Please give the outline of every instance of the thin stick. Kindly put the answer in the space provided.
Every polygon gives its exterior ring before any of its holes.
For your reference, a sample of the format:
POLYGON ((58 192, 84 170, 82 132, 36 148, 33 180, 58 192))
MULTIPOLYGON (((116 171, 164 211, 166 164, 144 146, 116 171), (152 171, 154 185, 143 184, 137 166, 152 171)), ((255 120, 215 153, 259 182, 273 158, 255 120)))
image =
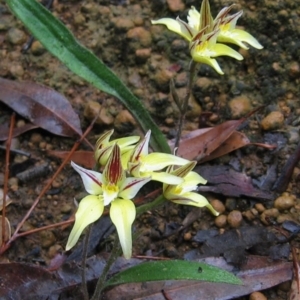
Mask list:
POLYGON ((89 296, 87 287, 86 272, 86 263, 88 247, 91 230, 92 225, 91 225, 87 227, 87 228, 84 240, 83 250, 82 257, 81 267, 82 269, 82 281, 81 283, 84 300, 89 300, 89 296))
POLYGON ((28 235, 45 230, 47 230, 53 228, 62 226, 70 224, 74 222, 74 217, 70 219, 69 220, 53 224, 49 225, 34 229, 23 232, 16 235, 16 238, 28 235))
POLYGON ((3 200, 2 219, 2 228, 1 245, 5 245, 5 241, 6 225, 5 221, 6 211, 6 198, 8 190, 9 167, 10 155, 10 151, 12 136, 13 130, 15 123, 15 113, 13 113, 11 117, 8 139, 6 145, 5 167, 4 181, 3 196, 3 200))
MULTIPOLYGON (((31 154, 21 150, 15 149, 10 149, 10 153, 11 152, 15 154, 24 155, 22 156, 30 157, 31 155, 31 154)), ((1 145, 0 144, 0 149, 6 150, 6 147, 5 147, 1 145)))
POLYGON ((192 87, 194 75, 197 63, 193 61, 191 61, 190 66, 188 82, 187 87, 186 96, 183 101, 182 106, 180 110, 180 117, 178 126, 178 130, 174 146, 174 148, 177 148, 179 145, 182 132, 183 126, 185 119, 188 107, 188 105, 190 97, 192 91, 192 87))

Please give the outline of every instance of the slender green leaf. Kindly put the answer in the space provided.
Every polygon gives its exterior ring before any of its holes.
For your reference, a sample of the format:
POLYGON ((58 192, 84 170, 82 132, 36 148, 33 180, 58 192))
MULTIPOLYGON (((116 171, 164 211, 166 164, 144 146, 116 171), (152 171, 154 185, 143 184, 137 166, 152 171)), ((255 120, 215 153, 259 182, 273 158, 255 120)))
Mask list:
POLYGON ((7 4, 15 15, 21 20, 28 29, 45 47, 45 48, 60 60, 72 71, 99 89, 118 98, 131 112, 140 124, 145 132, 150 128, 152 131, 152 139, 151 144, 154 150, 170 153, 170 149, 164 136, 152 119, 140 100, 136 98, 117 76, 90 51, 81 45, 74 37, 64 24, 54 17, 48 10, 35 0, 6 0, 7 4))
POLYGON ((222 269, 202 263, 187 261, 171 260, 169 261, 147 262, 128 269, 117 274, 107 281, 106 286, 135 282, 141 282, 165 280, 196 280, 234 284, 242 284, 241 280, 232 274, 222 269))

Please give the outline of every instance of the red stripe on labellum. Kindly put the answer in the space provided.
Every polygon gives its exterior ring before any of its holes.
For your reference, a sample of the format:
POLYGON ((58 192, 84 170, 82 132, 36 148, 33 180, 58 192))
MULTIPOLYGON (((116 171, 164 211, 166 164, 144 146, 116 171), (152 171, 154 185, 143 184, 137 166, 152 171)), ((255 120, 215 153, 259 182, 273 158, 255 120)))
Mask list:
POLYGON ((103 173, 105 179, 108 183, 117 185, 124 175, 124 172, 122 167, 120 151, 120 147, 116 144, 114 144, 112 152, 110 158, 106 167, 103 173))

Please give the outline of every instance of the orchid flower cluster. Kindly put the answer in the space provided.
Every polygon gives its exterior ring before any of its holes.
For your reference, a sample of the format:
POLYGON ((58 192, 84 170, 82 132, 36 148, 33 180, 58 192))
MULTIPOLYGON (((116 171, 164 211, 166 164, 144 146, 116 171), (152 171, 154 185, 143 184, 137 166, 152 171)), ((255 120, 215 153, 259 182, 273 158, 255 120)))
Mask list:
POLYGON ((234 6, 234 4, 228 7, 224 7, 218 14, 214 20, 211 14, 209 0, 203 0, 201 6, 200 13, 192 6, 188 13, 187 22, 182 21, 178 16, 176 20, 169 18, 164 18, 157 20, 153 20, 152 24, 158 24, 167 26, 168 29, 180 35, 189 42, 189 47, 192 58, 196 62, 203 63, 209 65, 222 75, 224 74, 215 58, 219 56, 229 56, 238 60, 242 60, 243 58, 241 54, 223 43, 228 43, 235 44, 240 47, 247 50, 248 48, 245 42, 257 49, 263 49, 262 45, 250 34, 243 30, 235 28, 238 18, 243 14, 243 10, 232 15, 228 15, 234 6))
POLYGON ((71 249, 77 242, 84 229, 90 224, 99 219, 103 213, 105 206, 110 205, 110 218, 116 227, 123 253, 125 258, 130 259, 132 252, 132 237, 131 228, 136 216, 136 208, 132 200, 143 186, 152 179, 163 183, 163 194, 164 198, 175 203, 202 207, 206 206, 216 217, 218 214, 204 196, 191 191, 196 189, 198 184, 205 184, 206 180, 192 170, 196 164, 196 162, 184 159, 175 155, 157 152, 149 153, 149 144, 151 132, 149 130, 143 140, 139 141, 140 137, 136 136, 122 138, 110 141, 113 131, 111 130, 103 134, 97 141, 94 155, 97 163, 104 168, 102 173, 86 169, 79 166, 73 162, 71 162, 72 167, 78 172, 82 179, 86 191, 89 195, 83 198, 80 202, 75 217, 75 223, 68 239, 66 250, 71 249))

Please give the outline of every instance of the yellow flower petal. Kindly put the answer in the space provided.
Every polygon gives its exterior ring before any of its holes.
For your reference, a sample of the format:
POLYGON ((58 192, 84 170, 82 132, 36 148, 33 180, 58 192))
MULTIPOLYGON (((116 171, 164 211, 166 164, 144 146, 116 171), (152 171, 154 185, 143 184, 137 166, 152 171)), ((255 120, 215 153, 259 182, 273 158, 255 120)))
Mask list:
POLYGON ((88 195, 80 201, 78 209, 75 215, 75 223, 69 236, 68 241, 66 247, 66 251, 70 250, 77 242, 81 234, 86 227, 100 218, 103 212, 104 208, 103 201, 101 197, 92 195, 88 195))
POLYGON ((116 227, 123 252, 125 258, 130 259, 132 252, 132 236, 131 227, 136 215, 136 210, 133 202, 129 200, 117 199, 111 203, 110 216, 112 221, 116 227))
POLYGON ((200 29, 200 14, 196 9, 194 6, 192 6, 188 13, 187 19, 188 21, 189 26, 193 28, 197 31, 201 30, 200 29))
POLYGON ((151 177, 141 178, 128 177, 130 178, 126 178, 123 183, 120 187, 119 197, 125 199, 131 199, 136 196, 136 195, 141 188, 148 182, 151 180, 151 177))
POLYGON ((166 25, 169 30, 178 34, 184 38, 189 41, 191 41, 192 38, 196 31, 192 28, 186 23, 178 18, 176 20, 169 18, 164 18, 157 20, 153 20, 150 22, 154 25, 166 25))
POLYGON ((169 199, 173 202, 179 204, 187 205, 199 207, 206 207, 216 216, 220 215, 219 214, 211 205, 205 197, 199 194, 191 192, 187 192, 189 193, 186 193, 180 197, 172 199, 173 200, 169 199))
POLYGON ((214 47, 213 49, 214 53, 212 55, 213 57, 222 56, 229 56, 238 60, 243 60, 243 56, 239 53, 233 49, 223 44, 221 44, 217 43, 214 47))
POLYGON ((180 157, 170 154, 154 152, 149 154, 142 159, 142 164, 141 171, 144 172, 148 172, 160 170, 170 165, 183 165, 189 162, 189 161, 180 157))
POLYGON ((232 43, 237 45, 244 49, 248 49, 248 47, 243 43, 245 42, 253 47, 257 49, 262 49, 263 47, 258 41, 257 39, 252 36, 252 35, 245 31, 240 29, 233 29, 232 31, 226 32, 221 31, 220 35, 218 37, 218 41, 223 42, 232 43))
POLYGON ((177 185, 182 183, 183 181, 183 179, 179 177, 166 172, 151 172, 150 175, 151 173, 152 180, 161 182, 166 184, 177 185))

